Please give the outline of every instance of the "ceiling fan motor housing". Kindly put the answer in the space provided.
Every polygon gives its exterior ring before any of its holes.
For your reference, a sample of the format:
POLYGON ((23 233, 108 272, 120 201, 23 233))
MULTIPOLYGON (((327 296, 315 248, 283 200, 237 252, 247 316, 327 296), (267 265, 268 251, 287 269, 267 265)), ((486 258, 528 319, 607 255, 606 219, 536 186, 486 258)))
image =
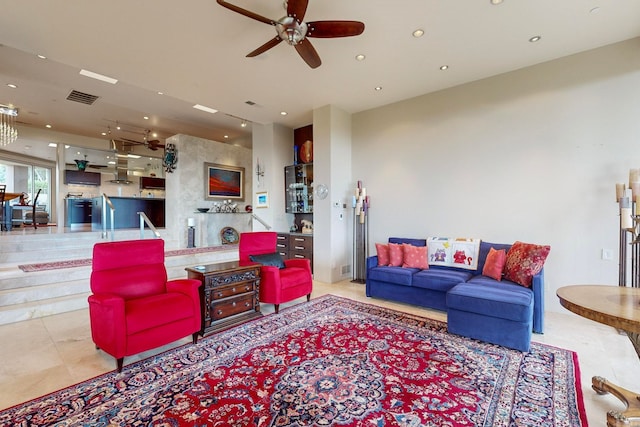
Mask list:
POLYGON ((276 30, 280 38, 287 41, 290 45, 294 46, 304 40, 308 30, 307 23, 298 21, 296 18, 289 16, 285 16, 276 23, 276 30))

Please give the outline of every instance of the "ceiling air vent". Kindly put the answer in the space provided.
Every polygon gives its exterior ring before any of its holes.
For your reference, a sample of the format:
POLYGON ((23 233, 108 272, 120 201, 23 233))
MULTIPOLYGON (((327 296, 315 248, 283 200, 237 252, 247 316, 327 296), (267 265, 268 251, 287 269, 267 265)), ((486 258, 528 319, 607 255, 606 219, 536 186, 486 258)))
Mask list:
POLYGON ((74 90, 72 90, 69 94, 66 99, 72 101, 88 105, 92 105, 99 97, 98 96, 89 94, 74 90))

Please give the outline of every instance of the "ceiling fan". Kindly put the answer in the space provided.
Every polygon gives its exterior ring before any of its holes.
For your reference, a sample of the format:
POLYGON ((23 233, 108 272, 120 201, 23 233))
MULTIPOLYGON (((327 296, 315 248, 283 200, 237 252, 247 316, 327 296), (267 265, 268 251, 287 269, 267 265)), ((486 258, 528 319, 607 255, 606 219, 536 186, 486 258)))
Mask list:
POLYGON ((122 141, 128 143, 125 145, 143 145, 150 150, 156 151, 160 148, 164 149, 165 145, 160 143, 162 141, 156 140, 148 140, 147 137, 148 131, 144 138, 142 142, 126 138, 118 138, 122 141))
POLYGON ((274 47, 284 40, 294 47, 303 60, 312 68, 316 68, 321 65, 321 59, 307 37, 327 38, 346 37, 360 35, 364 30, 364 23, 357 21, 342 21, 338 20, 328 21, 303 21, 309 0, 285 0, 284 4, 287 15, 277 20, 273 20, 229 3, 224 0, 217 0, 218 4, 233 11, 258 21, 275 26, 277 34, 275 37, 245 56, 250 57, 255 57, 274 47))

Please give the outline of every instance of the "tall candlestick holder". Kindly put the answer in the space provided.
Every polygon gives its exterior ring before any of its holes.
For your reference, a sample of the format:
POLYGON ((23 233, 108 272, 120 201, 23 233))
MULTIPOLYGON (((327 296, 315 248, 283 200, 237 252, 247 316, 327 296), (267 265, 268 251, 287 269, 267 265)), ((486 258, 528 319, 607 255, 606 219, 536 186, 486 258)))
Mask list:
POLYGON ((366 259, 368 255, 368 218, 370 206, 370 201, 365 188, 362 185, 362 181, 358 181, 356 190, 352 200, 352 206, 354 210, 353 221, 353 259, 352 282, 357 283, 366 283, 366 259))

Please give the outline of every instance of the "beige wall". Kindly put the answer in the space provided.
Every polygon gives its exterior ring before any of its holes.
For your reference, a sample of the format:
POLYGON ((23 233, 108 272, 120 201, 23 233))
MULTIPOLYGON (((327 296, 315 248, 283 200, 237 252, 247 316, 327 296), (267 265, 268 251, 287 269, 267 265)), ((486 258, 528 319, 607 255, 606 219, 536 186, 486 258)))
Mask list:
POLYGON ((551 245, 552 250, 546 265, 547 309, 562 311, 555 296, 557 287, 572 284, 617 284, 618 213, 614 190, 616 182, 625 182, 630 167, 640 166, 640 38, 353 115, 353 176, 363 180, 371 197, 370 234, 372 243, 385 240, 390 236, 425 237, 429 236, 476 237, 489 241, 510 243, 516 240, 551 245), (601 260, 602 248, 614 250, 614 261, 601 260))

